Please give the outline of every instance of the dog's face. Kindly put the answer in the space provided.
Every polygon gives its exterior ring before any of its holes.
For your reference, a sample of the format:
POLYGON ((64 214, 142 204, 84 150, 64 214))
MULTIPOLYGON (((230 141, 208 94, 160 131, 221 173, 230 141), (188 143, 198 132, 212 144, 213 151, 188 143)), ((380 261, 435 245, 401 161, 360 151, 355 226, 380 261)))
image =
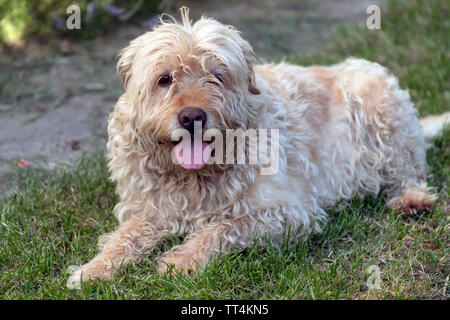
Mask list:
POLYGON ((247 100, 247 95, 260 93, 255 86, 252 66, 253 60, 253 52, 249 44, 241 38, 237 31, 214 20, 203 18, 192 25, 184 11, 182 24, 164 21, 152 31, 145 34, 132 41, 120 54, 118 65, 125 88, 131 123, 137 133, 154 152, 170 152, 173 147, 171 136, 175 129, 184 128, 192 132, 194 127, 194 121, 201 121, 203 130, 213 128, 220 130, 239 128, 245 129, 248 125, 249 115, 247 100))

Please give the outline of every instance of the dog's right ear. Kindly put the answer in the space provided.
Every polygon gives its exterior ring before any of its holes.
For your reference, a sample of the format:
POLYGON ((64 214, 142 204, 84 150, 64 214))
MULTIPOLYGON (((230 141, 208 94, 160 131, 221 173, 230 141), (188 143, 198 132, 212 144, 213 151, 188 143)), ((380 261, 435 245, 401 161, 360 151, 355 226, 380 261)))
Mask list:
POLYGON ((121 50, 119 54, 118 53, 118 58, 117 69, 121 76, 123 84, 125 89, 127 88, 127 84, 131 76, 131 69, 133 64, 134 58, 136 54, 138 46, 136 42, 137 41, 131 41, 129 46, 121 50))

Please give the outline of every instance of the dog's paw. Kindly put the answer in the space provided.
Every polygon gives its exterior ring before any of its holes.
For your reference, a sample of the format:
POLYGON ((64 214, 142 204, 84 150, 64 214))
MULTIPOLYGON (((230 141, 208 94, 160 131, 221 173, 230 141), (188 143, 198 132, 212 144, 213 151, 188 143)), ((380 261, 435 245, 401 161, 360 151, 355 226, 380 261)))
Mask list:
POLYGON ((195 270, 197 265, 193 259, 189 256, 182 254, 170 254, 163 256, 161 260, 157 263, 156 268, 159 273, 163 274, 169 271, 174 272, 180 272, 184 274, 190 274, 194 270, 195 270))
POLYGON ((68 289, 80 289, 83 282, 90 281, 94 281, 97 279, 107 280, 111 279, 113 274, 113 270, 103 265, 90 265, 88 264, 80 267, 78 266, 70 266, 67 271, 71 274, 68 279, 67 284, 68 289))
POLYGON ((417 188, 405 190, 402 195, 393 199, 389 202, 389 206, 394 209, 399 210, 408 215, 413 215, 422 212, 426 212, 431 210, 437 198, 437 196, 433 194, 429 194, 426 190, 424 190, 417 188))

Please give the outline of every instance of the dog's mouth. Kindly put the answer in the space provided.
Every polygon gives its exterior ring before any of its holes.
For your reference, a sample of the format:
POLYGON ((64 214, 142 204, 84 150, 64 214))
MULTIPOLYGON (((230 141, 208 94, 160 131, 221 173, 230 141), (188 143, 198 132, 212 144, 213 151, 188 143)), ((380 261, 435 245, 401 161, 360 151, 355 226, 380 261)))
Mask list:
POLYGON ((173 151, 178 162, 184 169, 193 170, 198 170, 202 168, 206 165, 209 158, 211 154, 209 143, 202 140, 201 137, 198 140, 193 137, 189 141, 185 141, 181 138, 178 142, 174 147, 173 151))
MULTIPOLYGON (((200 138, 195 140, 193 136, 190 140, 192 141, 183 141, 182 136, 179 141, 170 141, 169 143, 172 147, 172 153, 173 151, 178 164, 185 169, 192 170, 198 170, 204 167, 207 163, 211 155, 211 150, 209 144, 213 142, 215 138, 213 136, 211 141, 204 141, 200 138)), ((158 144, 163 144, 165 143, 159 140, 158 144)))

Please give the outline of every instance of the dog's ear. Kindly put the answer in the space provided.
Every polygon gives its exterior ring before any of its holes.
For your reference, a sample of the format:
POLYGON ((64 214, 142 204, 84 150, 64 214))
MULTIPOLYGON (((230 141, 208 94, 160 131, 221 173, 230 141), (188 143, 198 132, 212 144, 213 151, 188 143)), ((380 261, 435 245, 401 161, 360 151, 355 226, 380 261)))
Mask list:
POLYGON ((240 44, 244 54, 248 69, 248 88, 249 92, 255 95, 257 95, 261 93, 261 91, 256 87, 255 82, 255 77, 254 73, 253 66, 256 61, 255 56, 253 50, 247 41, 246 41, 241 38, 241 44, 240 44))
POLYGON ((255 95, 259 95, 261 92, 255 85, 255 79, 253 71, 251 71, 251 75, 249 75, 249 81, 248 88, 249 92, 255 95))
POLYGON ((133 40, 135 41, 131 41, 129 46, 121 50, 118 55, 117 69, 121 76, 124 87, 126 90, 127 84, 132 74, 131 71, 131 66, 132 68, 134 58, 136 54, 138 45, 137 46, 137 41, 133 40))

